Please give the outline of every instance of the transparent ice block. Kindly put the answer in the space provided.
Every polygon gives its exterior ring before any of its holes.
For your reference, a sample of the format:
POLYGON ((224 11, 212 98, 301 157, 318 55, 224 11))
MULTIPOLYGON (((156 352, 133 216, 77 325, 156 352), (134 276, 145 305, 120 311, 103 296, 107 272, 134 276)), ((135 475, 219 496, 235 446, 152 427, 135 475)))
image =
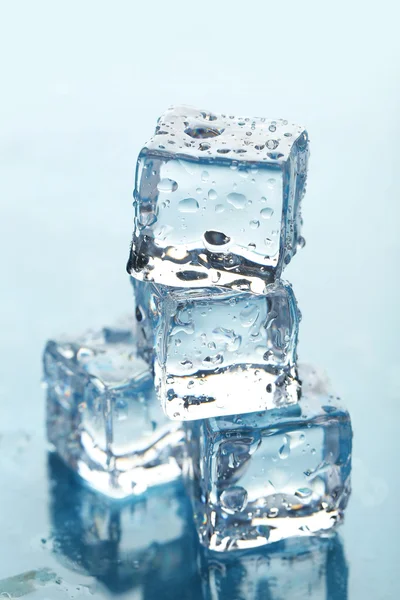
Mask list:
POLYGON ((340 538, 336 534, 330 538, 295 538, 270 546, 251 551, 221 554, 209 553, 201 553, 202 560, 203 600, 224 600, 228 599, 257 600, 347 600, 348 578, 348 568, 340 538))
POLYGON ((300 388, 295 368, 298 327, 300 316, 291 286, 280 281, 266 287, 266 295, 256 295, 246 292, 236 292, 219 288, 198 289, 168 288, 151 284, 138 283, 137 308, 140 315, 147 313, 148 331, 153 333, 155 385, 163 407, 169 418, 175 420, 201 419, 224 414, 236 414, 263 410, 297 402, 300 388))
POLYGON ((196 565, 197 541, 191 517, 190 505, 179 482, 174 482, 149 490, 142 495, 121 502, 96 493, 74 479, 73 472, 66 468, 55 454, 51 453, 48 461, 51 490, 50 502, 51 534, 46 546, 51 546, 58 561, 73 569, 94 577, 113 593, 134 598, 161 598, 165 599, 182 598, 201 600, 201 596, 195 593, 200 587, 196 565), (187 589, 192 595, 186 596, 187 589))
POLYGON ((64 461, 75 470, 93 487, 111 496, 120 497, 141 493, 149 487, 174 480, 180 476, 179 460, 182 440, 182 432, 177 424, 169 421, 163 414, 154 390, 153 377, 148 365, 137 355, 132 326, 124 328, 107 328, 69 341, 48 341, 44 353, 44 369, 47 386, 47 437, 64 461))
POLYGON ((213 550, 222 551, 255 547, 297 536, 308 536, 327 532, 341 522, 350 492, 352 432, 349 414, 334 397, 317 389, 303 380, 302 398, 296 405, 269 411, 186 423, 187 451, 185 470, 200 539, 205 546, 213 550))
POLYGON ((308 137, 304 128, 281 119, 247 118, 219 115, 185 106, 169 108, 160 118, 154 135, 142 150, 138 159, 134 197, 135 215, 133 241, 127 271, 134 277, 170 286, 191 287, 224 286, 242 289, 251 287, 253 292, 262 292, 265 283, 279 277, 284 266, 290 262, 298 247, 305 244, 300 232, 302 222, 300 204, 305 190, 308 156, 308 137))

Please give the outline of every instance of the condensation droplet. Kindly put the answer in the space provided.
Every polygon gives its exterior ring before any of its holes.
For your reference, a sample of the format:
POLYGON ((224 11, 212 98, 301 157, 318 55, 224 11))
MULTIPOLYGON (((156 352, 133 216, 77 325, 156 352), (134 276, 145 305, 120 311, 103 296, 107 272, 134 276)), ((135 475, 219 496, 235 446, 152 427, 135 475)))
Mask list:
POLYGON ((279 456, 281 459, 285 459, 289 457, 290 453, 290 436, 285 434, 284 438, 284 442, 280 449, 279 450, 279 456))
POLYGON ((241 323, 243 327, 250 327, 255 324, 259 316, 259 309, 256 304, 251 304, 241 311, 239 317, 241 323))
POLYGON ((249 224, 252 229, 256 229, 260 226, 260 222, 257 220, 253 220, 249 222, 249 224))
POLYGON ((215 212, 218 213, 222 213, 225 209, 224 205, 222 204, 217 204, 215 207, 215 212))
POLYGON ((192 198, 188 198, 181 200, 178 204, 178 210, 183 213, 192 213, 196 212, 199 208, 199 204, 196 199, 192 198))
POLYGON ((160 181, 157 185, 157 189, 162 192, 173 192, 177 190, 178 186, 177 182, 168 178, 165 178, 160 180, 160 181))
POLYGON ((201 179, 204 183, 205 182, 209 179, 209 173, 207 171, 203 171, 201 174, 201 179))
POLYGON ((190 360, 186 359, 180 362, 180 364, 186 369, 191 369, 193 367, 193 363, 190 360))
POLYGON ((273 150, 276 149, 278 147, 279 143, 277 140, 269 140, 266 142, 266 146, 269 150, 273 150))
POLYGON ((306 241, 304 237, 300 236, 298 239, 298 240, 297 244, 300 249, 305 247, 306 243, 306 241))
POLYGON ((237 209, 242 209, 245 207, 247 200, 246 196, 242 194, 236 192, 232 192, 227 195, 227 199, 228 203, 229 203, 237 209))
POLYGON ((223 508, 228 514, 232 514, 243 511, 247 505, 248 499, 248 495, 247 490, 240 486, 231 486, 222 492, 220 498, 221 504, 223 508))
POLYGON ((210 189, 208 193, 208 199, 211 200, 216 200, 217 196, 217 194, 215 190, 214 189, 210 189))
POLYGON ((272 217, 273 213, 274 212, 272 208, 268 207, 266 207, 260 211, 260 214, 263 219, 269 219, 272 217))

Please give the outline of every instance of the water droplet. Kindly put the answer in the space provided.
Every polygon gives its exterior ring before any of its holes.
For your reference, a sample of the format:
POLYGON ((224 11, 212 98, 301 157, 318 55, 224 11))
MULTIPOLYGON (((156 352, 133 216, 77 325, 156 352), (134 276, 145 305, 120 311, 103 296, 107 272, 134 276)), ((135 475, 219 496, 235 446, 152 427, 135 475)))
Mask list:
POLYGON ((142 212, 139 216, 139 217, 138 221, 141 226, 146 227, 154 224, 157 220, 155 213, 151 212, 142 212))
POLYGON ((213 330, 213 333, 216 338, 217 342, 225 344, 228 351, 235 352, 239 349, 241 344, 242 338, 238 335, 231 328, 230 330, 220 327, 213 330))
POLYGON ((220 213, 222 213, 225 209, 224 205, 222 204, 217 204, 215 207, 215 212, 220 213))
POLYGON ((193 363, 190 360, 186 359, 180 362, 180 364, 186 369, 191 369, 193 367, 193 363))
POLYGON ((284 438, 284 442, 280 449, 279 450, 279 457, 282 459, 287 459, 290 454, 290 436, 285 434, 284 438))
POLYGON ((325 405, 321 408, 328 414, 330 414, 336 411, 336 407, 331 405, 325 405))
POLYGON ((161 179, 157 185, 157 188, 159 191, 168 193, 169 192, 173 192, 177 190, 178 186, 177 182, 168 178, 163 178, 165 179, 161 179))
POLYGON ((212 231, 206 231, 204 234, 204 238, 207 243, 213 246, 220 246, 225 245, 230 242, 230 238, 223 233, 218 231, 214 231, 210 230, 212 231))
POLYGON ((232 514, 243 511, 247 505, 248 499, 248 493, 243 487, 239 486, 231 486, 222 492, 220 498, 221 504, 223 508, 228 514, 232 514))
POLYGON ((273 389, 273 387, 271 383, 267 385, 266 388, 267 393, 272 393, 273 389))
POLYGON ((209 173, 207 171, 203 171, 201 174, 201 179, 204 183, 205 182, 209 179, 209 173))
POLYGON ((221 154, 226 154, 230 152, 232 150, 228 148, 219 148, 218 147, 217 152, 221 154))
POLYGON ((227 199, 228 203, 229 203, 237 209, 242 209, 245 207, 247 200, 246 196, 242 194, 234 192, 227 194, 227 199))
POLYGON ((252 229, 256 229, 260 226, 260 222, 257 220, 253 220, 249 222, 249 224, 252 229))
POLYGON ((243 327, 250 327, 255 324, 259 316, 259 310, 256 304, 251 304, 241 311, 239 317, 240 317, 240 321, 243 327))
POLYGON ((309 497, 313 493, 312 489, 306 487, 304 488, 299 488, 295 493, 296 496, 300 498, 305 498, 309 497))
POLYGON ((220 353, 216 354, 218 355, 212 356, 208 356, 202 360, 203 364, 207 366, 213 365, 214 366, 219 365, 223 363, 224 359, 223 355, 220 353))
POLYGON ((181 345, 182 341, 181 343, 181 339, 177 338, 175 340, 175 346, 177 346, 177 347, 181 345))
POLYGON ((298 240, 297 244, 300 249, 305 247, 306 243, 306 241, 304 237, 300 236, 298 239, 298 240))
POLYGON ((279 508, 275 507, 271 507, 268 512, 268 517, 270 518, 274 518, 278 516, 279 512, 279 508))
POLYGON ((284 133, 284 136, 286 137, 290 137, 293 135, 291 134, 293 133, 288 132, 284 133))
POLYGON ((188 198, 181 200, 178 204, 178 208, 180 212, 187 213, 192 213, 196 212, 199 208, 199 204, 196 199, 192 198, 188 198))
POLYGON ((220 135, 225 130, 202 125, 197 125, 185 128, 185 133, 191 137, 196 139, 201 138, 203 139, 208 138, 213 138, 220 135))
POLYGON ((215 190, 214 189, 210 189, 208 193, 208 199, 211 200, 215 200, 217 198, 217 194, 215 190))
POLYGON ((273 150, 276 149, 278 147, 279 143, 277 140, 269 140, 266 142, 266 146, 269 150, 273 150))
POLYGON ((263 219, 269 219, 272 217, 273 213, 274 212, 272 208, 268 207, 266 207, 260 211, 260 214, 263 219))
POLYGON ((265 238, 264 242, 267 247, 270 247, 272 244, 272 240, 269 238, 265 238))
POLYGON ((272 124, 271 124, 268 129, 270 130, 268 131, 275 132, 276 130, 276 125, 272 124))
POLYGON ((205 151, 210 149, 211 145, 209 143, 205 142, 199 144, 199 150, 201 151, 205 151))
POLYGON ((269 178, 267 184, 268 182, 268 187, 273 188, 275 186, 276 182, 277 181, 273 178, 269 178))

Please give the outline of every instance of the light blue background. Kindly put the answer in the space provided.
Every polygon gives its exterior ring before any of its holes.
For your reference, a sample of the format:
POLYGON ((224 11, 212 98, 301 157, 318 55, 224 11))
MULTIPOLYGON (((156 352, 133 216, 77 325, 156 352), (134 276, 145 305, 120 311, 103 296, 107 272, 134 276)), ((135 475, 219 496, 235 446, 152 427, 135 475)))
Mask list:
POLYGON ((399 15, 396 1, 284 2, 219 0, 154 2, 83 0, 57 1, 0 0, 0 228, 1 284, 0 443, 0 475, 8 488, 0 494, 1 514, 8 515, 1 527, 0 578, 37 566, 33 538, 47 520, 47 508, 30 492, 32 483, 44 477, 42 453, 31 451, 29 472, 15 475, 4 453, 4 445, 26 433, 41 441, 44 413, 40 356, 45 339, 63 332, 71 333, 108 323, 131 308, 131 293, 125 269, 132 227, 131 195, 136 155, 153 130, 157 116, 171 103, 184 103, 232 114, 282 117, 305 124, 310 132, 312 156, 304 210, 306 246, 284 274, 293 284, 303 314, 299 350, 300 358, 326 368, 337 391, 350 408, 355 431, 353 494, 342 536, 350 567, 349 600, 396 598, 400 595, 398 481, 400 370, 398 354, 399 316, 399 135, 399 15))

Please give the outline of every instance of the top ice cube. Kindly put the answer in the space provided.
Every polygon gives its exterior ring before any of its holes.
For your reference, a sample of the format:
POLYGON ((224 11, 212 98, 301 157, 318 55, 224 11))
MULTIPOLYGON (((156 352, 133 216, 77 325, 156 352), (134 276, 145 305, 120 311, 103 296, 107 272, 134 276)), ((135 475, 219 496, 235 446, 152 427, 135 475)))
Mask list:
POLYGON ((283 268, 305 241, 300 236, 301 221, 300 202, 304 194, 308 159, 308 136, 304 128, 284 120, 268 120, 264 118, 239 118, 211 113, 184 106, 170 108, 160 117, 154 135, 142 150, 138 158, 134 196, 135 216, 134 232, 128 272, 136 278, 172 286, 204 287, 216 285, 262 292, 265 284, 280 276, 283 268))

